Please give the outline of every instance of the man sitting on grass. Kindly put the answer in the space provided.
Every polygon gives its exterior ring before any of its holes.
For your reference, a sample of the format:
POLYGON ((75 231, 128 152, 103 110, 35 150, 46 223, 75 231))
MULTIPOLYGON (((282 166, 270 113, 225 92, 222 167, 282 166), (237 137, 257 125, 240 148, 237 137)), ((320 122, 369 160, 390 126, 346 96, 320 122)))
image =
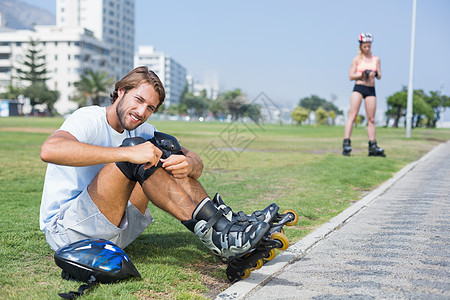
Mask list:
POLYGON ((54 250, 73 242, 88 238, 104 238, 124 248, 140 235, 153 220, 148 207, 149 201, 175 217, 200 238, 205 245, 224 261, 228 261, 245 253, 256 245, 270 226, 265 222, 237 223, 228 219, 218 210, 197 180, 202 173, 203 163, 197 154, 179 145, 174 137, 158 132, 155 127, 145 121, 163 104, 165 96, 163 85, 155 73, 144 67, 137 67, 115 84, 115 89, 111 96, 111 105, 107 108, 95 106, 78 109, 42 144, 41 159, 48 163, 45 179, 40 212, 40 228, 45 233, 48 244, 54 250))

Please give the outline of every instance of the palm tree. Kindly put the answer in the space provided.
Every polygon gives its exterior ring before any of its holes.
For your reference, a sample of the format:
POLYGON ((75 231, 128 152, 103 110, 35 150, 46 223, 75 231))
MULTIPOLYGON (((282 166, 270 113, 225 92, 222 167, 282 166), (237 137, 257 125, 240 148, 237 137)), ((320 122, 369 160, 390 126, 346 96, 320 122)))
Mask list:
POLYGON ((79 94, 76 100, 81 106, 85 106, 90 98, 93 105, 100 105, 101 98, 109 95, 107 93, 114 81, 113 77, 109 77, 107 72, 104 72, 88 70, 86 75, 81 75, 80 80, 74 84, 77 87, 79 94))

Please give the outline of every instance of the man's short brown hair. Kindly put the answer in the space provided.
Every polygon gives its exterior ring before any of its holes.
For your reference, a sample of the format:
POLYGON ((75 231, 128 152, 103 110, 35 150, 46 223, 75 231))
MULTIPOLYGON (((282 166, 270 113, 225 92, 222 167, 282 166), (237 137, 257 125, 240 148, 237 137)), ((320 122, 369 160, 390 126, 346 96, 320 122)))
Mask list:
POLYGON ((155 111, 155 113, 164 101, 165 97, 165 91, 162 83, 159 78, 154 72, 150 70, 145 66, 141 66, 132 70, 119 81, 115 83, 115 88, 114 92, 110 94, 110 100, 112 104, 117 100, 118 96, 118 90, 123 88, 126 92, 134 88, 138 87, 141 83, 146 83, 150 84, 159 95, 159 102, 155 111))

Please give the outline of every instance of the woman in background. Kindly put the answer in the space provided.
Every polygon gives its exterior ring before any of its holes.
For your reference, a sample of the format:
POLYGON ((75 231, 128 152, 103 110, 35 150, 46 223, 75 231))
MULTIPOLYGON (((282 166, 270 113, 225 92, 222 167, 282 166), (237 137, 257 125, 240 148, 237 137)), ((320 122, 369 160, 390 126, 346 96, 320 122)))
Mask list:
POLYGON ((367 121, 367 131, 369 142, 369 156, 380 156, 385 157, 384 149, 378 147, 375 137, 376 128, 375 125, 376 98, 375 89, 375 78, 381 79, 380 58, 372 54, 371 49, 373 38, 370 33, 361 33, 359 37, 359 43, 358 54, 352 61, 350 71, 350 80, 355 80, 355 85, 350 98, 350 109, 347 122, 346 121, 343 145, 343 155, 350 156, 351 150, 351 141, 350 139, 354 123, 357 117, 362 100, 364 99, 367 121))

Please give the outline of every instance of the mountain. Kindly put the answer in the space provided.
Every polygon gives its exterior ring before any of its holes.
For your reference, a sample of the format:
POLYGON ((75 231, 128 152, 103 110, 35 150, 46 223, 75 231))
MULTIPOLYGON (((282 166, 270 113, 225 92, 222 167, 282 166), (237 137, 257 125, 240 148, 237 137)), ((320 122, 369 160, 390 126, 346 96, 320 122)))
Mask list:
POLYGON ((0 11, 3 15, 6 21, 6 27, 17 29, 32 29, 33 25, 52 25, 56 24, 56 19, 55 15, 50 12, 43 9, 18 0, 0 0, 0 11))

